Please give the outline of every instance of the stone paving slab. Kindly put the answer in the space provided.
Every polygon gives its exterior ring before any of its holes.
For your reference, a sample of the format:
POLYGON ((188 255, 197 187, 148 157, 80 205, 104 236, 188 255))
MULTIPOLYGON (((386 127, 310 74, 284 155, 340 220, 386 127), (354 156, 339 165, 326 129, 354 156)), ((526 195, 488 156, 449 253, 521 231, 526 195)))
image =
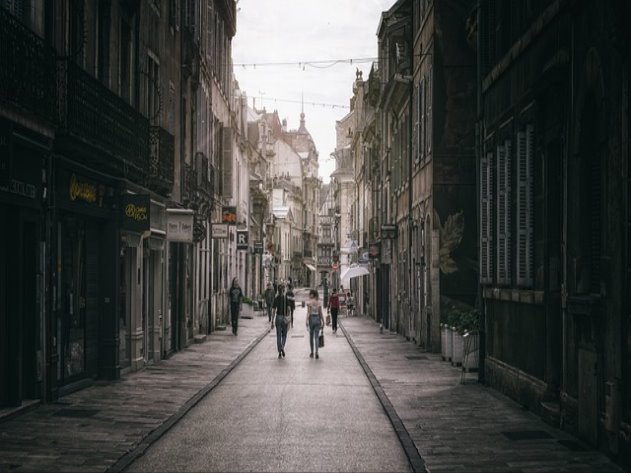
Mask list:
POLYGON ((551 427, 536 416, 508 398, 478 383, 460 384, 461 369, 452 367, 450 363, 442 361, 439 354, 425 353, 412 343, 390 333, 380 333, 378 324, 366 318, 341 318, 340 324, 348 337, 356 346, 399 416, 422 457, 429 472, 476 471, 530 472, 577 471, 622 472, 621 468, 604 455, 588 447, 566 432, 551 427), (528 440, 510 440, 503 432, 535 431, 548 433, 549 438, 528 440), (561 444, 558 440, 572 440, 581 444, 586 451, 573 451, 561 444), (405 357, 423 354, 427 359, 409 359, 405 357))
POLYGON ((233 336, 230 330, 213 332, 203 344, 194 344, 155 365, 149 365, 141 371, 129 374, 114 382, 98 382, 92 386, 63 397, 55 402, 43 405, 0 423, 0 472, 49 471, 62 471, 101 472, 110 468, 177 413, 188 402, 206 388, 261 337, 270 330, 264 312, 252 312, 250 306, 244 305, 243 315, 253 317, 239 320, 239 336, 233 336), (75 410, 90 410, 88 417, 67 417, 64 413, 72 415, 75 410))

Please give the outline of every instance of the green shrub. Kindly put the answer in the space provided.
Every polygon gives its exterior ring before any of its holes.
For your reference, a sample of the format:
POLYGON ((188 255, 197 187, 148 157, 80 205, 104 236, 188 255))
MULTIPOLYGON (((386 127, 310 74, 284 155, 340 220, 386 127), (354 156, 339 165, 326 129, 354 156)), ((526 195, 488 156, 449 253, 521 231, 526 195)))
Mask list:
POLYGON ((242 302, 247 304, 252 305, 252 299, 250 297, 246 296, 245 295, 242 299, 242 302))

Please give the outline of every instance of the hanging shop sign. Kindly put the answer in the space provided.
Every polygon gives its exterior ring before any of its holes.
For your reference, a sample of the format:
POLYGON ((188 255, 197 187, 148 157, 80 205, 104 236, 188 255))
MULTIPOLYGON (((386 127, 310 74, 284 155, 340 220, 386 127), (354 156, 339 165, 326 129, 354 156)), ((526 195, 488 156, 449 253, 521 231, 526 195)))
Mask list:
POLYGON ((261 240, 258 240, 254 241, 254 253, 257 254, 263 254, 263 250, 264 250, 263 246, 263 241, 261 240))
POLYGON ((122 230, 142 233, 150 230, 150 214, 151 204, 149 194, 123 194, 120 198, 120 208, 119 212, 120 218, 120 225, 122 230))
POLYGON ((381 238, 384 239, 396 239, 397 237, 397 226, 395 225, 382 225, 381 228, 381 238))
POLYGON ((174 242, 193 243, 193 220, 194 214, 192 210, 186 209, 167 209, 167 240, 174 242))
POLYGON ((211 227, 211 232, 213 240, 214 239, 227 239, 229 233, 228 229, 228 225, 224 224, 217 224, 213 223, 211 227))
POLYGON ((248 233, 250 233, 246 230, 238 230, 237 233, 237 250, 247 250, 249 247, 248 233))
POLYGON ((237 221, 237 212, 235 206, 224 206, 222 209, 222 223, 230 225, 236 225, 237 221))
POLYGON ((57 169, 57 198, 60 205, 65 206, 73 210, 90 212, 99 209, 106 211, 114 209, 119 201, 118 193, 110 186, 101 181, 73 171, 62 168, 57 169))
POLYGON ((374 259, 379 258, 380 250, 380 248, 378 244, 370 244, 368 254, 369 258, 374 259))
POLYGON ((10 137, 11 132, 10 123, 3 120, 0 123, 0 186, 7 186, 11 181, 11 160, 12 156, 10 146, 10 137))

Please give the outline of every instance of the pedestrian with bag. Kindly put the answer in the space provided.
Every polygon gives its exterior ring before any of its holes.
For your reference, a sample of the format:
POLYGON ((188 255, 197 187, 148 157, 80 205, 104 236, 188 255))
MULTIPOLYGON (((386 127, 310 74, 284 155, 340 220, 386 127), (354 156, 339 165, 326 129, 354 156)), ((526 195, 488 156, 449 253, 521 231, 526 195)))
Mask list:
POLYGON ((290 318, 290 327, 293 328, 293 320, 295 308, 295 296, 294 294, 292 285, 289 285, 288 288, 286 295, 288 304, 288 310, 290 318))
POLYGON ((275 320, 277 340, 278 359, 285 357, 285 347, 287 336, 287 327, 289 320, 287 309, 287 299, 284 293, 284 287, 282 284, 278 286, 278 293, 274 301, 273 306, 275 310, 275 320))
POLYGON ((337 323, 340 304, 339 296, 336 289, 333 289, 331 296, 329 298, 328 307, 327 311, 331 314, 332 324, 332 329, 333 333, 336 333, 338 328, 337 323))
POLYGON ((273 312, 273 305, 276 295, 271 283, 268 282, 267 287, 264 293, 264 298, 266 306, 268 317, 268 322, 271 323, 272 328, 274 328, 274 323, 272 318, 273 312))
POLYGON ((230 306, 231 319, 232 331, 233 335, 237 336, 239 313, 240 315, 243 293, 239 285, 237 278, 233 278, 229 292, 230 306))
POLYGON ((324 321, 322 307, 318 299, 319 298, 317 290, 313 289, 309 291, 309 301, 307 304, 307 319, 306 323, 310 338, 309 339, 311 352, 310 354, 310 358, 314 358, 314 345, 315 347, 315 358, 319 360, 319 353, 318 353, 320 333, 324 326, 324 321))

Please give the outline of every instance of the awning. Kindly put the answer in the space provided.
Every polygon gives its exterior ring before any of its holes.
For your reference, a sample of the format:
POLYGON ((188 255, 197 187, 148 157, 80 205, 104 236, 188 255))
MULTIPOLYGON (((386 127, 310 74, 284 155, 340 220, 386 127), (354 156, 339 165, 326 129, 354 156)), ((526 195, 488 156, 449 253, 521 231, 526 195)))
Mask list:
POLYGON ((343 283, 347 283, 350 282, 350 279, 370 274, 370 271, 364 266, 354 266, 350 267, 342 273, 340 278, 343 283))
POLYGON ((310 270, 316 272, 317 270, 317 268, 311 264, 305 263, 305 266, 310 270))

